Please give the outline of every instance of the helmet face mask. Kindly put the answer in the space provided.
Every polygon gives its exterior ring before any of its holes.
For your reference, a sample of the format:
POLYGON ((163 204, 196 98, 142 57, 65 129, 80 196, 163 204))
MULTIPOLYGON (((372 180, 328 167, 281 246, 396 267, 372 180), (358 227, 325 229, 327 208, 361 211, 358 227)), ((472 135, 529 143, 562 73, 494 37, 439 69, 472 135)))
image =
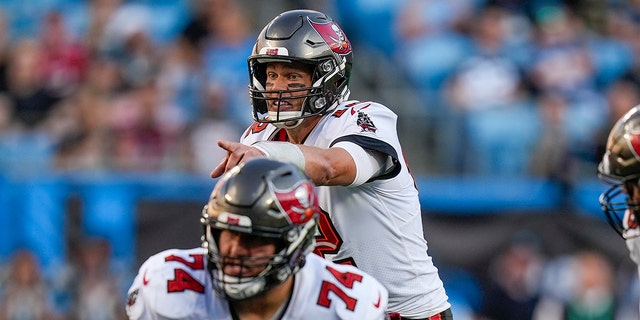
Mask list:
POLYGON ((600 195, 599 201, 602 209, 605 214, 607 221, 616 232, 625 239, 633 238, 639 236, 640 236, 640 231, 637 224, 638 218, 640 214, 640 203, 632 200, 625 191, 624 184, 618 184, 612 186, 600 195))
POLYGON ((249 161, 224 175, 215 187, 210 200, 203 210, 201 221, 204 226, 203 245, 206 249, 214 288, 217 294, 231 300, 243 300, 263 293, 286 280, 302 267, 306 254, 312 251, 315 243, 315 232, 320 211, 312 184, 304 174, 292 164, 278 162, 264 158, 257 158, 249 161), (228 252, 222 252, 220 240, 222 232, 226 230, 235 233, 252 243, 271 244, 275 247, 274 254, 258 256, 233 256, 228 252), (245 276, 224 274, 225 266, 239 266, 243 270, 252 270, 245 276))
POLYGON ((250 81, 249 91, 253 110, 253 116, 255 121, 282 126, 282 123, 296 121, 296 124, 284 127, 295 127, 305 118, 321 115, 332 110, 349 96, 348 84, 351 72, 352 58, 351 44, 337 24, 329 17, 319 12, 308 10, 293 10, 284 13, 273 19, 262 31, 258 37, 252 53, 248 60, 250 81), (286 63, 302 66, 312 75, 312 84, 308 87, 291 90, 266 90, 266 66, 271 63, 286 63), (296 99, 305 98, 300 111, 283 113, 278 110, 269 110, 268 106, 274 101, 289 99, 293 95, 296 99))
POLYGON ((599 201, 609 223, 617 233, 626 239, 640 236, 640 230, 637 223, 640 212, 640 199, 633 199, 640 196, 640 185, 638 184, 640 176, 640 106, 636 106, 626 113, 613 127, 609 135, 604 156, 598 167, 598 177, 604 182, 613 186, 601 194, 599 201))

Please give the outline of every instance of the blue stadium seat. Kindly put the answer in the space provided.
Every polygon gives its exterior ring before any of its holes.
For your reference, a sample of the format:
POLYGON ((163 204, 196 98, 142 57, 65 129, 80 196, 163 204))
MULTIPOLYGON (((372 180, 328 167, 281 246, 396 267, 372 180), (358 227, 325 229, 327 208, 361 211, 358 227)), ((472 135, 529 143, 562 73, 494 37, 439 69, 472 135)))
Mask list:
POLYGON ((601 193, 607 190, 608 186, 596 178, 580 181, 575 183, 570 195, 570 200, 574 208, 579 213, 593 216, 604 220, 605 216, 601 208, 599 201, 599 197, 601 193))
POLYGON ((421 207, 424 212, 470 215, 493 213, 531 212, 536 213, 545 212, 559 207, 563 200, 561 187, 554 182, 526 177, 489 176, 445 177, 417 177, 417 182, 420 192, 421 207))
POLYGON ((67 259, 66 240, 66 232, 67 220, 66 209, 68 190, 64 181, 57 178, 38 177, 33 179, 26 179, 22 181, 16 181, 13 185, 15 198, 12 204, 13 221, 14 235, 17 247, 25 247, 36 253, 44 269, 56 269, 63 265, 67 259))
POLYGON ((529 169, 529 161, 539 136, 541 125, 537 110, 526 104, 469 111, 465 116, 466 137, 469 149, 462 152, 466 158, 465 169, 469 173, 487 175, 526 175, 529 169))
POLYGON ((113 177, 109 179, 90 181, 83 185, 80 192, 83 205, 82 227, 87 236, 105 238, 111 243, 113 260, 115 263, 129 266, 133 266, 135 262, 135 208, 137 199, 136 186, 129 181, 113 177))
POLYGON ((12 221, 13 214, 12 213, 13 210, 10 204, 10 196, 11 186, 7 180, 0 174, 0 263, 8 260, 13 250, 14 244, 14 224, 12 221))

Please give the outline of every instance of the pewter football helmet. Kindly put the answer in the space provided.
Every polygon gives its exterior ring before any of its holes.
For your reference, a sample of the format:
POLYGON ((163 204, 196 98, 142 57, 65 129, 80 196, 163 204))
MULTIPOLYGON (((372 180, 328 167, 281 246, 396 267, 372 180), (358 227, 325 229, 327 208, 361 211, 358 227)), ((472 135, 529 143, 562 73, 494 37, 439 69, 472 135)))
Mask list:
MULTIPOLYGON (((236 167, 224 175, 214 189, 208 203, 203 209, 201 221, 204 226, 203 246, 208 250, 207 254, 215 291, 220 295, 231 300, 243 300, 263 293, 292 276, 304 264, 306 254, 312 251, 315 243, 314 237, 320 210, 312 182, 294 165, 263 158, 256 158, 236 167), (276 253, 270 257, 268 262, 257 263, 255 257, 226 257, 219 252, 218 239, 222 230, 228 230, 253 236, 276 243, 276 253), (237 264, 253 267, 264 267, 263 271, 255 277, 238 277, 227 275, 223 272, 225 262, 231 260, 237 264)), ((261 256, 260 261, 266 260, 261 256)))
MULTIPOLYGON (((250 82, 249 90, 255 121, 280 125, 285 122, 297 120, 297 126, 304 118, 323 114, 334 109, 337 105, 348 98, 350 92, 348 86, 352 65, 352 50, 351 43, 336 22, 324 13, 310 10, 292 10, 280 14, 264 27, 257 39, 251 55, 248 59, 250 82), (266 89, 266 68, 268 64, 277 62, 295 63, 299 66, 303 66, 312 73, 312 87, 270 91, 266 89), (268 102, 288 99, 282 94, 305 92, 302 110, 292 111, 268 110, 268 102), (276 98, 267 98, 268 94, 276 98)), ((296 96, 296 100, 302 97, 296 96)))

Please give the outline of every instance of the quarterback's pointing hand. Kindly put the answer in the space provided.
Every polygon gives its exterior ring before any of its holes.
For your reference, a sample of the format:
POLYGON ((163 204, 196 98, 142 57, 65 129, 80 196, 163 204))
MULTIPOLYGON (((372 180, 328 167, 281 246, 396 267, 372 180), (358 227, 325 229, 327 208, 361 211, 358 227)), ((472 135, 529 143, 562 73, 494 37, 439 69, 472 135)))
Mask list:
POLYGON ((217 143, 220 148, 227 150, 227 155, 216 168, 214 168, 210 175, 213 178, 217 178, 238 164, 244 162, 249 159, 257 157, 263 157, 266 155, 256 148, 236 142, 220 140, 217 143))

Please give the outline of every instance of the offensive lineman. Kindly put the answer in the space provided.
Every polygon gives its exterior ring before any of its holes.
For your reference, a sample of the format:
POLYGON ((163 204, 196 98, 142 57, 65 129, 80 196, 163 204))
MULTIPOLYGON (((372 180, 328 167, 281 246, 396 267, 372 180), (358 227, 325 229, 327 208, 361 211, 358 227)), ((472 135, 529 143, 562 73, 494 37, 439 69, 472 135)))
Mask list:
POLYGON ((386 319, 387 291, 377 280, 355 267, 335 264, 312 253, 319 209, 312 184, 300 170, 292 165, 262 158, 249 161, 229 171, 217 184, 208 203, 203 210, 201 221, 204 225, 203 248, 166 250, 151 257, 141 266, 138 274, 129 290, 127 312, 130 319, 212 319, 216 320, 249 319, 386 319))
POLYGON ((640 211, 640 104, 630 110, 615 123, 608 137, 605 154, 598 167, 598 177, 606 183, 612 185, 609 189, 601 194, 600 199, 601 207, 614 230, 623 237, 630 252, 630 257, 638 267, 638 271, 640 275, 640 228, 638 224, 640 211))
POLYGON ((328 15, 310 10, 291 10, 278 15, 261 31, 249 60, 250 93, 255 123, 245 131, 239 143, 219 140, 218 145, 227 151, 227 155, 210 175, 215 178, 242 162, 254 157, 264 157, 292 163, 304 170, 317 186, 321 212, 315 253, 338 263, 353 264, 378 279, 389 291, 389 312, 392 319, 452 319, 450 304, 438 272, 427 252, 427 244, 423 232, 419 199, 414 180, 405 162, 396 130, 396 114, 377 102, 348 100, 350 91, 348 85, 352 64, 352 50, 350 42, 337 24, 328 15))

